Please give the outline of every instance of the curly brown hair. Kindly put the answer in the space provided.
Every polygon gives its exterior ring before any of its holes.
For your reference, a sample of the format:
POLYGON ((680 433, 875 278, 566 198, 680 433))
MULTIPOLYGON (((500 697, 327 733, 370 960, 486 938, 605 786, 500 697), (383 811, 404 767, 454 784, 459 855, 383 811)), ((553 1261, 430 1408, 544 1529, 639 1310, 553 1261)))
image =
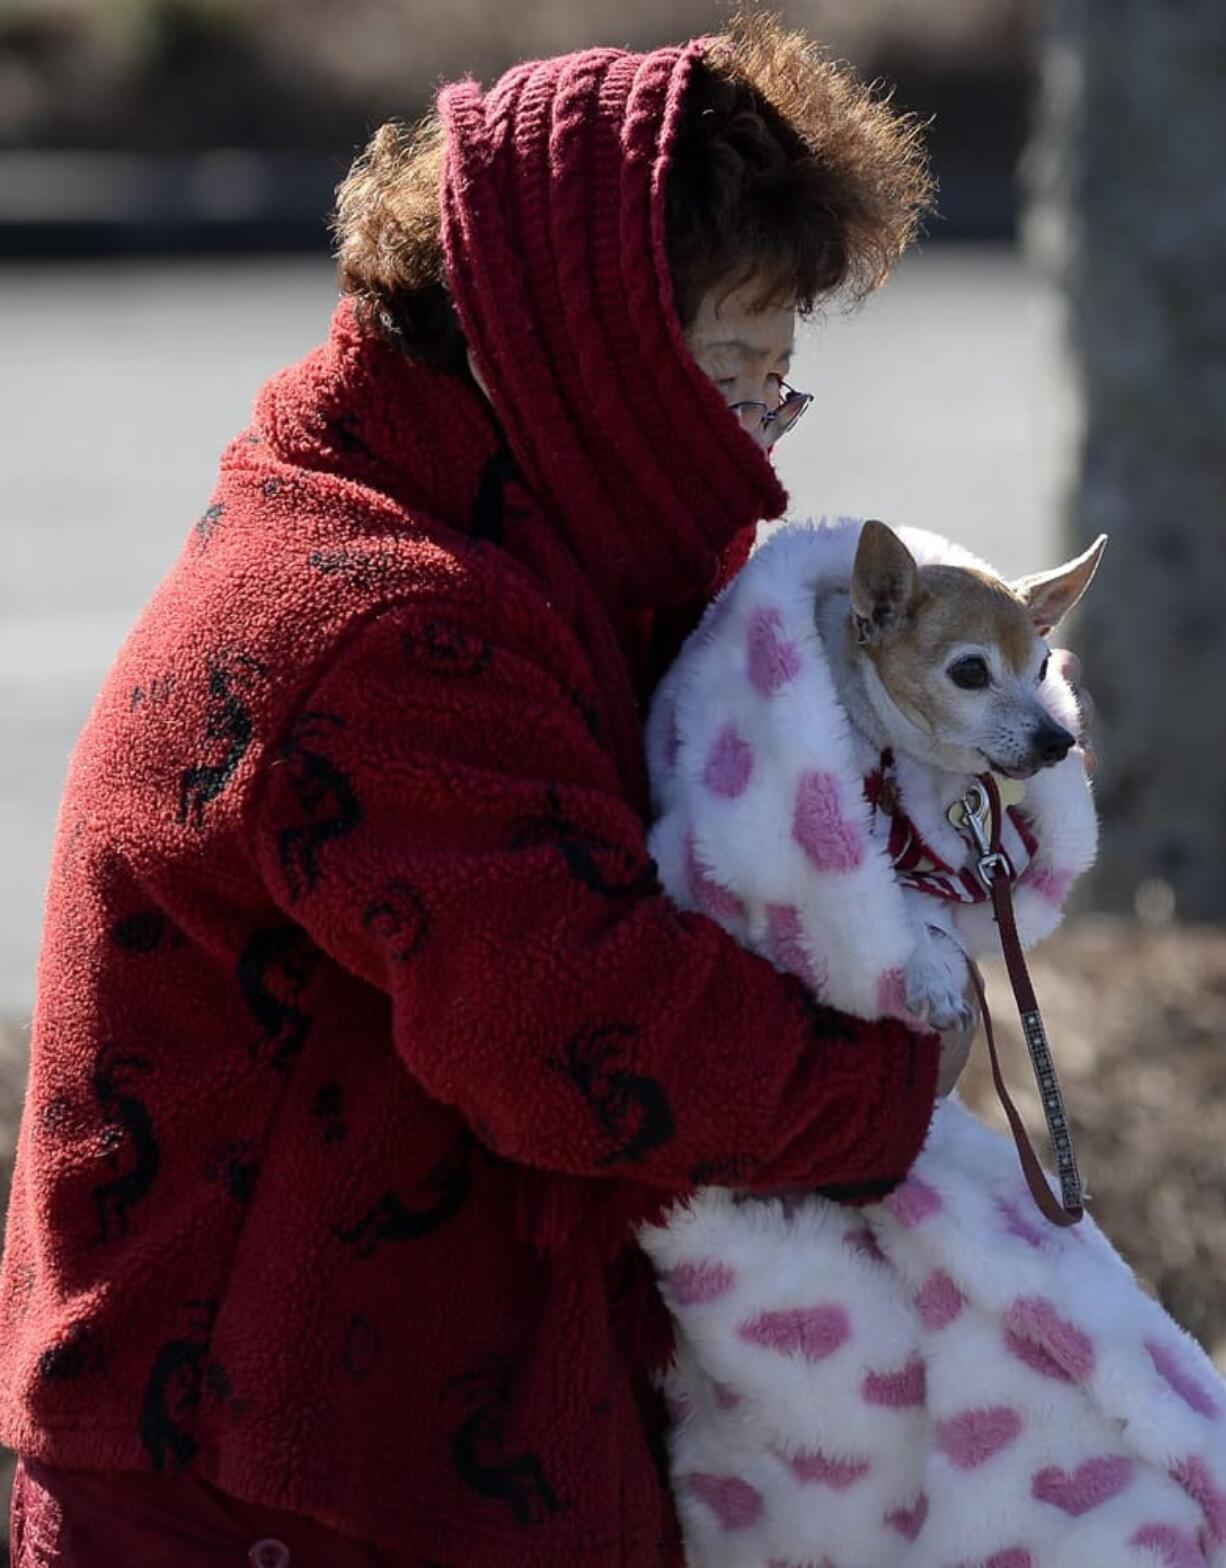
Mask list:
MULTIPOLYGON (((896 111, 846 65, 828 60, 811 40, 759 11, 741 14, 708 47, 687 88, 666 187, 666 241, 679 317, 688 327, 707 288, 762 277, 767 296, 791 300, 803 315, 812 312, 819 300, 844 290, 857 302, 882 283, 915 235, 934 195, 919 121, 896 111)), ((465 369, 465 342, 448 293, 441 233, 440 188, 445 145, 443 125, 433 110, 414 128, 392 120, 380 127, 339 187, 334 227, 341 290, 356 297, 360 318, 416 360, 458 372, 465 369)))

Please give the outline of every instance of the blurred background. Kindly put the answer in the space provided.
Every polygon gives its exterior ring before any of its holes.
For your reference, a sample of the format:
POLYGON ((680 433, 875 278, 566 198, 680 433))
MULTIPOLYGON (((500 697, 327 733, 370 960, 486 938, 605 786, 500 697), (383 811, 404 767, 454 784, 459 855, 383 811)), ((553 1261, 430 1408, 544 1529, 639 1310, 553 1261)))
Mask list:
MULTIPOLYGON (((934 528, 970 545, 1009 576, 1053 565, 1108 531, 1107 562, 1071 634, 1098 702, 1103 854, 1076 916, 1033 963, 1099 1219, 1148 1284, 1226 1367, 1226 297, 1226 6, 1210 0, 795 0, 774 7, 927 121, 941 212, 888 287, 854 315, 832 307, 805 331, 794 381, 817 395, 814 410, 778 453, 796 515, 852 513, 934 528)), ((600 42, 644 48, 719 28, 728 12, 702 0, 0 0, 0 511, 5 567, 0 586, 0 848, 0 1157, 7 1178, 23 1084, 46 867, 67 755, 119 641, 207 503, 221 446, 246 420, 259 383, 324 337, 335 294, 326 227, 334 185, 382 119, 420 113, 439 81, 469 73, 488 81, 516 59, 600 42)), ((1011 1078, 1034 1126, 1042 1123, 1014 1030, 1011 1078)), ((1012 1008, 1003 975, 991 976, 996 1013, 1007 1024, 1012 1008)), ((967 1094, 995 1116, 978 1064, 967 1094)))

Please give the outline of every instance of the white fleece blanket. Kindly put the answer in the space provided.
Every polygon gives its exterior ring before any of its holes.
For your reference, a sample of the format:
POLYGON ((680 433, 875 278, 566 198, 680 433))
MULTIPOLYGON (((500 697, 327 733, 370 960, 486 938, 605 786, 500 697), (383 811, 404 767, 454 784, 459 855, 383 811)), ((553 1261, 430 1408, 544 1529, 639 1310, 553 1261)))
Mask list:
MULTIPOLYGON (((879 1206, 854 1211, 814 1197, 750 1200, 709 1188, 642 1235, 677 1323, 679 1352, 667 1386, 673 1411, 672 1472, 692 1565, 711 1568, 1226 1568, 1226 1387, 1201 1349, 1146 1295, 1090 1218, 1071 1231, 1050 1226, 1032 1203, 1012 1144, 977 1121, 955 1098, 939 1105, 926 1146, 905 1185, 879 1206)), ((845 519, 834 525, 792 524, 776 532, 713 606, 661 687, 648 726, 648 750, 658 813, 651 844, 666 887, 681 905, 702 910, 838 1008, 868 1017, 904 1010, 900 983, 917 922, 884 848, 890 823, 866 802, 862 781, 879 759, 847 726, 813 617, 819 585, 849 581, 859 524, 845 519)), ((1015 831, 1006 844, 1022 873, 1014 898, 1024 943, 1054 928, 1068 887, 1094 856, 1094 809, 1076 756, 1029 782, 1024 809, 1039 847, 1029 863, 1015 831)), ((933 850, 956 866, 968 855, 943 813, 967 782, 899 760, 895 781, 905 810, 933 850)), ((995 945, 990 905, 940 905, 966 947, 979 953, 995 945)), ((901 531, 920 563, 982 564, 935 536, 901 531)), ((1046 693, 1055 713, 1070 715, 1071 695, 1052 680, 1046 693)))

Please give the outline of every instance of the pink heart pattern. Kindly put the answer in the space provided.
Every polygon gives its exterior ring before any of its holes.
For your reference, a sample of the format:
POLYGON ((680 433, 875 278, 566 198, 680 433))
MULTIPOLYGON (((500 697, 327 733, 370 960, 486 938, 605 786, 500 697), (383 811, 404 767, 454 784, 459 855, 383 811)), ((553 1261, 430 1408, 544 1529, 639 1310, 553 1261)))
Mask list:
POLYGON ((1195 1540, 1184 1531, 1165 1523, 1153 1523, 1140 1527, 1130 1539, 1130 1544, 1147 1548, 1159 1555, 1164 1568, 1204 1568, 1204 1555, 1195 1540))
POLYGON ((856 870, 865 859, 866 845, 861 828, 843 814, 841 788, 837 775, 819 770, 811 770, 802 774, 797 784, 792 827, 793 838, 817 870, 823 872, 847 873, 856 870))
POLYGON ((1068 1377, 1079 1382, 1088 1381, 1094 1372, 1096 1360, 1093 1342, 1085 1332, 1058 1312, 1052 1302, 1040 1296, 1015 1299, 1005 1314, 1005 1325, 1010 1334, 1028 1341, 1047 1354, 1068 1377))
POLYGON ((743 1397, 735 1388, 725 1382, 713 1381, 712 1388, 716 1404, 720 1410, 732 1410, 740 1407, 743 1402, 743 1397))
POLYGON ((931 1330, 941 1330, 957 1319, 965 1305, 965 1297, 949 1275, 938 1268, 921 1285, 915 1295, 915 1303, 925 1327, 931 1330))
POLYGON ((1215 1419, 1219 1412, 1218 1405, 1204 1386, 1186 1370, 1174 1350, 1154 1340, 1146 1340, 1145 1347, 1158 1373, 1179 1397, 1193 1410, 1208 1419, 1215 1419))
POLYGON ((747 788, 753 771, 754 761, 752 748, 740 735, 733 724, 728 723, 719 734, 713 744, 704 768, 703 779, 705 785, 715 795, 730 799, 738 798, 747 788))
POLYGON ((977 1469, 1014 1442, 1022 1430, 1023 1424, 1020 1415, 1010 1407, 997 1406, 966 1410, 953 1417, 937 1422, 935 1432, 937 1446, 957 1468, 965 1470, 977 1469))
POLYGON ((1074 873, 1068 870, 1046 866, 1036 861, 1031 863, 1021 875, 1020 884, 1033 889, 1036 893, 1057 908, 1062 908, 1075 877, 1074 873))
POLYGON ((821 1361, 835 1352, 851 1338, 852 1331, 847 1311, 838 1304, 820 1304, 809 1308, 771 1311, 764 1312, 738 1326, 737 1334, 743 1341, 786 1355, 798 1355, 808 1362, 821 1361))
POLYGON ((681 1262, 662 1274, 662 1282, 671 1298, 681 1306, 704 1304, 720 1298, 734 1288, 737 1277, 733 1267, 713 1259, 681 1262))
POLYGON ((1035 1221, 1026 1216, 1012 1201, 1002 1198, 997 1200, 997 1206, 1005 1223, 1006 1231, 1024 1242, 1028 1246, 1035 1250, 1041 1250, 1048 1238, 1035 1221))
POLYGON ((876 1263, 886 1263, 886 1258, 870 1226, 864 1225, 847 1232, 844 1236, 844 1244, 853 1251, 876 1263))
POLYGON ((973 1563, 968 1560, 964 1560, 955 1565, 954 1568, 1035 1568, 1031 1553, 1025 1547, 1013 1547, 993 1554, 990 1558, 973 1563))
POLYGON ((1050 1503, 1072 1517, 1080 1517, 1122 1493, 1132 1481, 1135 1466, 1130 1458, 1118 1455, 1109 1455, 1086 1460, 1071 1474, 1057 1467, 1048 1467, 1033 1475, 1031 1491, 1036 1500, 1050 1503))
POLYGON ((925 1364, 920 1358, 913 1358, 903 1369, 887 1372, 869 1372, 864 1376, 861 1392, 866 1404, 895 1408, 922 1407, 926 1401, 927 1385, 925 1364))
POLYGON ((803 919, 799 909, 793 905, 767 904, 766 911, 765 951, 772 961, 780 968, 796 975, 804 981, 809 989, 816 994, 820 993, 827 982, 828 977, 823 966, 816 962, 805 945, 803 919))
POLYGON ((1173 1479, 1200 1507, 1205 1517, 1207 1534, 1212 1544, 1218 1547, 1226 1543, 1226 1493, 1218 1487, 1203 1460, 1194 1456, 1189 1456, 1172 1467, 1170 1472, 1173 1479))
POLYGON ((884 1205, 899 1223, 908 1229, 913 1229, 931 1217, 941 1212, 944 1206, 939 1192, 929 1183, 920 1177, 913 1175, 887 1198, 884 1205))
POLYGON ((762 607, 754 611, 749 624, 747 636, 747 671, 750 682, 761 696, 770 698, 796 677, 801 667, 800 649, 783 633, 783 614, 776 607, 762 607))
POLYGON ((723 1529, 731 1532, 748 1528, 757 1523, 763 1512, 764 1505, 761 1493, 743 1478, 731 1475, 723 1476, 700 1472, 694 1472, 682 1478, 684 1484, 692 1494, 711 1510, 723 1529))
POLYGON ((819 1450, 782 1457, 798 1480, 805 1483, 823 1485, 837 1491, 847 1490, 867 1475, 871 1468, 871 1462, 868 1458, 846 1459, 830 1458, 819 1450))
POLYGON ((727 924, 743 918, 745 910, 741 900, 720 884, 711 876, 699 858, 696 845, 691 834, 686 840, 685 849, 686 872, 691 895, 697 908, 714 920, 727 924))
POLYGON ((899 1533, 909 1542, 914 1542, 921 1532, 928 1516, 929 1502, 926 1494, 920 1493, 914 1504, 909 1508, 899 1508, 885 1515, 885 1523, 899 1533))

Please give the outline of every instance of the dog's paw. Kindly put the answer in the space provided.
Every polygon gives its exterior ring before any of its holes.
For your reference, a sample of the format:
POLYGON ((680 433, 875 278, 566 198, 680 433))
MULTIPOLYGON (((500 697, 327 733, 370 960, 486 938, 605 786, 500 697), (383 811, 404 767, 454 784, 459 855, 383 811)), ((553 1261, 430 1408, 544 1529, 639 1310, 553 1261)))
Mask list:
POLYGON ((931 1028, 943 1032, 956 1030, 964 1032, 973 1026, 975 1015, 966 998, 965 992, 969 976, 965 957, 956 943, 942 932, 925 928, 910 957, 905 972, 905 991, 908 1008, 915 1017, 931 1028))

